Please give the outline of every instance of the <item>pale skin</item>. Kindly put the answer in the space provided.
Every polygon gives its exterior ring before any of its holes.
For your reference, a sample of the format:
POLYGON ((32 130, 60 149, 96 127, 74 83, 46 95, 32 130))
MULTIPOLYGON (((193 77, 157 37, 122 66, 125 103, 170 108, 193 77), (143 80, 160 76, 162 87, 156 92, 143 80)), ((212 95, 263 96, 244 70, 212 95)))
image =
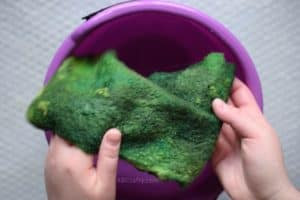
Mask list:
POLYGON ((113 200, 116 196, 116 176, 119 150, 121 139, 121 133, 116 129, 109 129, 106 133, 102 141, 99 152, 99 156, 96 169, 93 165, 93 156, 85 154, 85 153, 76 147, 69 144, 59 137, 56 134, 51 141, 46 160, 45 175, 46 188, 49 200, 113 200))
MULTIPOLYGON (((292 200, 300 199, 300 194, 289 181, 284 164, 282 152, 279 140, 274 130, 264 117, 256 103, 254 98, 248 88, 239 80, 235 79, 233 84, 230 101, 227 104, 217 98, 213 102, 213 109, 218 118, 224 122, 220 133, 212 159, 214 168, 222 184, 226 191, 232 199, 243 200, 258 200, 262 199, 267 200, 287 199, 292 200)), ((100 147, 97 167, 93 167, 93 156, 86 154, 76 147, 66 142, 56 135, 52 138, 46 160, 45 173, 45 179, 47 192, 49 200, 113 200, 116 196, 116 176, 119 150, 121 141, 121 134, 119 130, 115 129, 109 129, 104 136, 100 147)))
POLYGON ((250 90, 239 80, 235 79, 233 85, 230 98, 228 104, 218 99, 213 101, 213 109, 218 118, 224 122, 218 139, 212 161, 216 172, 223 186, 232 199, 242 200, 261 199, 269 200, 286 199, 292 200, 300 199, 300 193, 293 187, 288 178, 284 164, 283 156, 279 139, 275 131, 267 121, 261 112, 250 90))

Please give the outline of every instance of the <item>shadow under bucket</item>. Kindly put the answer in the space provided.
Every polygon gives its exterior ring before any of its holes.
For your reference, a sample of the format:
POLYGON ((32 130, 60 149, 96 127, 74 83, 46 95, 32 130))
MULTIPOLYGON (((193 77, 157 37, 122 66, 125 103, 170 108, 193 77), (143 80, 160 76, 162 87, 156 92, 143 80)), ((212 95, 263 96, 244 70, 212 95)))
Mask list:
MULTIPOLYGON (((173 3, 158 1, 133 1, 113 6, 96 13, 92 16, 67 37, 55 55, 48 69, 45 80, 45 85, 49 81, 65 58, 71 55, 82 56, 98 55, 109 49, 115 49, 120 59, 137 72, 145 76, 157 71, 174 71, 185 68, 190 64, 197 62, 211 52, 223 52, 226 59, 236 65, 236 76, 248 85, 261 109, 263 107, 261 85, 253 63, 245 50, 238 40, 222 25, 205 14, 197 10, 173 3)), ((125 161, 120 160, 118 168, 117 187, 117 199, 150 199, 215 199, 223 190, 209 162, 192 184, 183 190, 178 184, 171 181, 163 182, 148 173, 139 171, 125 161)), ((51 132, 45 133, 49 142, 51 132)))

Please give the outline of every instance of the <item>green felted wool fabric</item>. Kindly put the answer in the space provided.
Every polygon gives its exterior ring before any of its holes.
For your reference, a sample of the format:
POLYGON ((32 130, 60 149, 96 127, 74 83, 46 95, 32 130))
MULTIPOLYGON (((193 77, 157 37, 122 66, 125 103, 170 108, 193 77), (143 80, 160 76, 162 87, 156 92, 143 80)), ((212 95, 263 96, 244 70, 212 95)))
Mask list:
POLYGON ((234 67, 232 63, 227 63, 223 55, 219 53, 211 53, 201 62, 195 64, 191 66, 184 70, 171 73, 160 72, 154 73, 148 78, 161 87, 165 89, 169 92, 191 103, 195 106, 202 110, 209 112, 211 112, 211 103, 214 98, 220 98, 224 100, 228 100, 227 99, 234 76, 234 67))
POLYGON ((221 124, 211 110, 211 100, 216 97, 226 100, 234 77, 234 67, 225 61, 222 54, 211 54, 201 62, 190 67, 185 70, 173 73, 155 73, 147 79, 131 70, 118 60, 114 52, 108 52, 99 57, 89 58, 81 58, 71 57, 65 60, 57 72, 28 108, 27 117, 30 122, 37 127, 46 130, 51 130, 66 140, 72 143, 88 153, 97 153, 103 135, 109 128, 116 127, 122 132, 122 141, 120 156, 131 163, 137 168, 154 174, 162 180, 174 180, 183 185, 189 184, 198 174, 210 156, 221 124))

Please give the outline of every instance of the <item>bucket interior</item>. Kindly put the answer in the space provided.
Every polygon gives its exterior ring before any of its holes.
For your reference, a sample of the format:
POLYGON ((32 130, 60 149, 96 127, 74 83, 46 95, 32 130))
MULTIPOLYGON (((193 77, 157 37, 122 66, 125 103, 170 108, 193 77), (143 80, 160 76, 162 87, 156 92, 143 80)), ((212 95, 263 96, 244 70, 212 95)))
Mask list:
POLYGON ((244 76, 238 59, 233 53, 229 46, 224 43, 220 38, 209 29, 202 24, 191 19, 178 15, 154 11, 144 11, 125 15, 106 22, 85 35, 73 50, 71 55, 82 56, 98 55, 109 49, 116 50, 119 58, 131 68, 142 75, 147 76, 152 73, 158 71, 175 71, 186 67, 201 60, 210 52, 222 52, 228 61, 233 63, 237 66, 236 76, 243 80, 244 76))

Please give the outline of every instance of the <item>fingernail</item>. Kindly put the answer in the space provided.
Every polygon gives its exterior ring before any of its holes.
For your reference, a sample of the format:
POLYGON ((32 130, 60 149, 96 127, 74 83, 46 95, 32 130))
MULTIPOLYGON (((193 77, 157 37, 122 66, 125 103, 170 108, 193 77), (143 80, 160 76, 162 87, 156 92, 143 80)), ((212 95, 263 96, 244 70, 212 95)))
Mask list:
POLYGON ((223 109, 224 111, 225 106, 225 102, 222 100, 218 98, 216 98, 215 100, 214 98, 213 105, 213 106, 222 111, 223 109))
POLYGON ((107 141, 110 145, 115 146, 119 145, 121 140, 121 134, 119 130, 117 129, 109 129, 111 130, 107 131, 107 141))

